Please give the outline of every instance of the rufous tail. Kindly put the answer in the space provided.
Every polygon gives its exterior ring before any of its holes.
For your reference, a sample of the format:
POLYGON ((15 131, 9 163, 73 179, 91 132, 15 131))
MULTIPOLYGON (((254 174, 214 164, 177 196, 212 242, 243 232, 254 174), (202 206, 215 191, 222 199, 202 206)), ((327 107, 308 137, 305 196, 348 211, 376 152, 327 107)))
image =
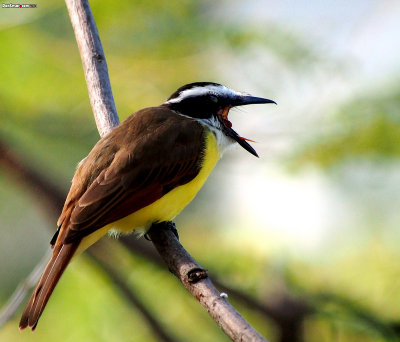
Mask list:
POLYGON ((18 327, 22 330, 29 326, 34 330, 43 311, 53 291, 64 271, 74 254, 80 242, 73 242, 75 243, 65 244, 55 250, 52 257, 46 267, 32 295, 25 308, 18 327))

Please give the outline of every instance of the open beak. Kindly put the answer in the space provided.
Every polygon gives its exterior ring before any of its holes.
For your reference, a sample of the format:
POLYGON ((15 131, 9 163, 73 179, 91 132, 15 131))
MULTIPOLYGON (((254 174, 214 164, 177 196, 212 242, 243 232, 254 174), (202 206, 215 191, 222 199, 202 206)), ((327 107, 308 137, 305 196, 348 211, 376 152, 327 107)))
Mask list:
POLYGON ((257 157, 259 157, 257 153, 254 149, 246 140, 250 140, 237 135, 239 134, 231 128, 232 126, 231 122, 228 119, 228 115, 230 108, 240 106, 254 104, 261 104, 272 103, 276 104, 276 102, 268 99, 246 95, 241 95, 230 101, 229 105, 222 110, 219 115, 220 119, 224 125, 226 134, 228 135, 236 141, 246 150, 250 153, 257 157))

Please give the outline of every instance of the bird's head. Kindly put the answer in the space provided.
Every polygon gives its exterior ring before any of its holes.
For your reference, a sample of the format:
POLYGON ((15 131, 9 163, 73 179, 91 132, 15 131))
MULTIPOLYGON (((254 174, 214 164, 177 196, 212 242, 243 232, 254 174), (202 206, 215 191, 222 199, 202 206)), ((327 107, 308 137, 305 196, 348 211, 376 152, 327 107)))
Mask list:
POLYGON ((196 82, 181 87, 172 94, 164 104, 177 113, 193 118, 207 125, 220 130, 224 134, 238 143, 245 149, 252 154, 258 157, 256 152, 243 137, 239 136, 232 128, 232 124, 228 119, 229 110, 234 107, 252 104, 276 103, 271 100, 259 97, 255 97, 244 93, 237 92, 222 85, 210 82, 196 82))

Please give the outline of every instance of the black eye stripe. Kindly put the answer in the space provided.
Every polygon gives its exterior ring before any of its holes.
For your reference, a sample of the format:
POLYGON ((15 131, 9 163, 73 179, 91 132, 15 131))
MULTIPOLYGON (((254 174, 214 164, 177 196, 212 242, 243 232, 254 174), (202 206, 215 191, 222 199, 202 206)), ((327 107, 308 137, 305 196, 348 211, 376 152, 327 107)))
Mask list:
POLYGON ((209 118, 216 115, 220 108, 218 96, 208 94, 201 96, 197 96, 187 97, 180 100, 182 101, 169 103, 170 108, 180 113, 191 117, 203 119, 209 118))

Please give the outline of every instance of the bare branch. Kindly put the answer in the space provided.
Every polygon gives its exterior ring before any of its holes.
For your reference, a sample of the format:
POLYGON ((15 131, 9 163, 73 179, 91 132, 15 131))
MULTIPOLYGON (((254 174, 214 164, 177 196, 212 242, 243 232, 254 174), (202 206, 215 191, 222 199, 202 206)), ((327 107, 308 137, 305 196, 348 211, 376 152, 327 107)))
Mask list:
POLYGON ((261 335, 257 333, 227 301, 223 295, 215 288, 208 276, 206 271, 191 257, 179 242, 173 232, 168 228, 169 222, 153 225, 148 234, 156 248, 166 263, 169 269, 182 283, 186 288, 200 303, 228 336, 234 341, 266 341, 261 335))
POLYGON ((25 298, 33 287, 36 285, 40 278, 48 261, 51 257, 52 251, 49 249, 39 263, 35 267, 33 270, 24 281, 20 283, 8 301, 3 307, 0 311, 0 328, 10 319, 14 316, 15 313, 24 301, 25 298))
POLYGON ((65 0, 80 53, 92 108, 95 117, 97 128, 102 138, 105 135, 119 124, 119 120, 113 97, 106 60, 98 32, 88 1, 72 0, 65 0))
MULTIPOLYGON (((217 279, 213 279, 213 282, 218 289, 226 293, 232 298, 240 302, 245 306, 260 313, 265 317, 275 322, 279 329, 279 341, 284 342, 299 342, 303 341, 303 326, 305 318, 312 314, 316 309, 309 304, 302 300, 291 297, 288 293, 284 292, 275 297, 267 303, 256 299, 242 291, 217 279)), ((144 257, 149 261, 158 266, 163 267, 162 259, 155 251, 134 237, 130 236, 122 236, 119 240, 130 252, 144 257)))

